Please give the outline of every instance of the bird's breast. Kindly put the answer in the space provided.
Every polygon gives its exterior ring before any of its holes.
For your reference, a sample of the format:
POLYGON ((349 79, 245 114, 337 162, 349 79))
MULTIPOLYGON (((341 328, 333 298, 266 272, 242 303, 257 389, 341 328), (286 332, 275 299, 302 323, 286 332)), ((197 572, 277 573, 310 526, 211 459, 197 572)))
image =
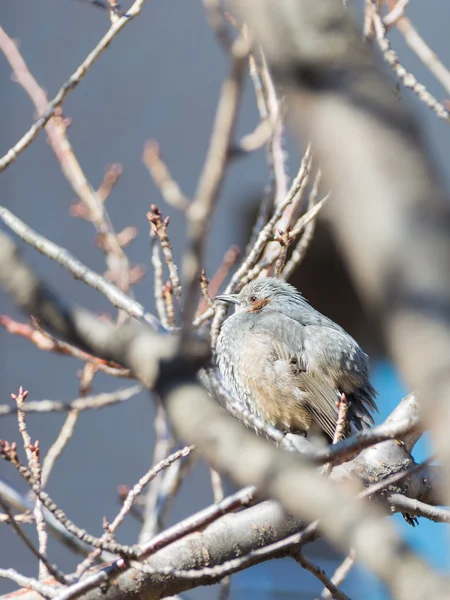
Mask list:
POLYGON ((308 429, 312 420, 310 415, 302 406, 301 399, 295 381, 294 373, 290 364, 285 360, 279 360, 274 354, 270 343, 267 337, 251 330, 241 331, 232 331, 230 336, 225 323, 217 343, 217 361, 224 385, 235 399, 239 400, 245 405, 247 409, 255 413, 268 423, 284 431, 291 431, 302 432, 308 429))

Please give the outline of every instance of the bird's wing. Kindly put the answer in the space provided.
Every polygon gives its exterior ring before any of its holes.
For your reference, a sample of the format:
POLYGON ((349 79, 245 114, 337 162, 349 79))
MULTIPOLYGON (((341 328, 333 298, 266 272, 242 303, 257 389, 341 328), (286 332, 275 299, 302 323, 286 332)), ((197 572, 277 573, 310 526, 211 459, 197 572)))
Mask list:
POLYGON ((326 381, 322 381, 308 371, 304 353, 304 343, 305 329, 303 325, 286 315, 281 313, 267 311, 266 314, 261 314, 257 324, 258 331, 267 337, 267 342, 270 346, 275 359, 285 361, 291 365, 293 380, 302 393, 302 404, 327 435, 333 438, 338 417, 338 410, 337 406, 338 396, 337 391, 330 386, 326 381))
POLYGON ((332 440, 335 433, 338 416, 337 402, 338 398, 336 391, 326 384, 320 381, 306 372, 301 372, 296 375, 299 389, 302 391, 305 399, 304 406, 321 428, 332 440))
POLYGON ((255 331, 267 332, 268 333, 273 345, 279 352, 279 358, 287 360, 294 355, 300 357, 302 362, 302 370, 304 370, 306 363, 304 354, 305 350, 305 327, 299 322, 282 313, 270 310, 266 310, 260 314, 257 321, 255 321, 255 331))

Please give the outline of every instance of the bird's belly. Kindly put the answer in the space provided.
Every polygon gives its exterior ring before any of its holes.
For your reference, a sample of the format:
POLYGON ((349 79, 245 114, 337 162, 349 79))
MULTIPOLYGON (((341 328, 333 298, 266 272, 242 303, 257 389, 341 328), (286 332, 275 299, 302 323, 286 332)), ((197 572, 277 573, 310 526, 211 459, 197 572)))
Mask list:
POLYGON ((283 381, 277 380, 268 384, 254 385, 252 389, 251 400, 252 407, 250 409, 260 416, 264 421, 283 431, 291 433, 305 433, 310 427, 313 420, 310 413, 305 409, 301 402, 296 389, 291 386, 283 385, 283 381))
POLYGON ((267 352, 267 345, 256 342, 252 344, 238 344, 230 353, 222 351, 220 355, 219 366, 226 388, 245 405, 248 410, 258 416, 265 422, 283 431, 294 433, 303 433, 309 429, 313 420, 310 414, 302 405, 299 392, 292 380, 292 375, 285 361, 274 361, 274 357, 267 352))

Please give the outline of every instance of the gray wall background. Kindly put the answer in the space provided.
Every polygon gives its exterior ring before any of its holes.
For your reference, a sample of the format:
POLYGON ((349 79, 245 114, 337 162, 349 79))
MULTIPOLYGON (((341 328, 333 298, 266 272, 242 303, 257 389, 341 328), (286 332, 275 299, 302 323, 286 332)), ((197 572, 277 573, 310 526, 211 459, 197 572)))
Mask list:
MULTIPOLYGON (((107 163, 123 163, 124 173, 107 204, 116 229, 135 224, 140 235, 126 251, 131 261, 149 266, 148 226, 145 216, 151 202, 156 202, 170 218, 175 257, 181 258, 184 241, 183 218, 163 204, 141 160, 143 144, 149 138, 157 138, 170 169, 187 195, 193 195, 206 150, 220 87, 228 64, 210 31, 199 0, 148 0, 141 15, 123 30, 64 104, 64 115, 74 120, 68 134, 83 169, 94 187, 99 186, 107 163)), ((113 517, 117 511, 116 488, 119 483, 133 484, 148 468, 152 453, 154 405, 144 393, 138 399, 124 406, 82 415, 73 439, 51 476, 48 490, 76 523, 99 536, 102 516, 113 517)), ((16 40, 32 73, 52 98, 108 28, 107 14, 75 0, 0 0, 0 25, 16 40)), ((96 271, 104 271, 103 254, 93 246, 94 233, 91 224, 69 217, 69 206, 75 198, 43 133, 0 177, 1 202, 39 232, 63 246, 96 271)), ((79 361, 40 352, 26 341, 0 330, 0 402, 5 403, 21 384, 30 391, 30 399, 71 399, 77 396, 79 361)), ((210 275, 231 243, 243 244, 247 197, 260 195, 268 180, 263 151, 231 165, 210 235, 206 266, 210 275)), ((10 80, 10 67, 0 54, 0 154, 4 154, 32 124, 33 105, 21 87, 10 80)), ((450 5, 446 0, 411 1, 407 13, 443 61, 450 66, 448 30, 450 5)), ((74 301, 100 312, 111 310, 104 298, 68 275, 62 268, 24 246, 25 257, 43 277, 74 301)), ((405 90, 401 96, 413 105, 426 132, 432 153, 447 185, 450 177, 449 127, 405 90)), ((171 515, 172 521, 202 507, 212 500, 206 469, 197 468, 182 491, 171 515)), ((34 575, 35 562, 6 526, 0 527, 0 565, 22 567, 23 572, 34 575)), ((403 62, 439 99, 444 95, 439 85, 394 32, 391 39, 403 62)), ((63 416, 29 417, 31 438, 40 440, 44 452, 52 444, 61 424, 63 416)), ((274 565, 241 580, 242 590, 258 581, 272 598, 283 596, 273 591, 280 582, 280 570, 291 568, 274 565)), ((241 135, 252 130, 258 121, 252 88, 247 84, 238 130, 241 135)), ((282 576, 284 592, 309 588, 297 566, 282 576)), ((153 311, 151 270, 147 278, 134 289, 138 299, 153 311)), ((69 552, 50 543, 51 556, 66 570, 74 564, 69 552)), ((129 518, 118 537, 127 544, 135 540, 139 526, 129 518)), ((17 439, 15 419, 0 420, 0 438, 17 439)), ((93 391, 112 390, 122 383, 97 374, 93 391)), ((293 144, 287 139, 289 172, 295 174, 299 156, 293 144)), ((0 294, 0 311, 24 321, 4 295, 0 294)), ((24 489, 11 467, 0 461, 0 474, 24 489)), ((353 581, 355 597, 362 597, 357 576, 353 581)), ((193 597, 216 597, 210 588, 193 597)), ((12 588, 0 579, 0 593, 12 588)))

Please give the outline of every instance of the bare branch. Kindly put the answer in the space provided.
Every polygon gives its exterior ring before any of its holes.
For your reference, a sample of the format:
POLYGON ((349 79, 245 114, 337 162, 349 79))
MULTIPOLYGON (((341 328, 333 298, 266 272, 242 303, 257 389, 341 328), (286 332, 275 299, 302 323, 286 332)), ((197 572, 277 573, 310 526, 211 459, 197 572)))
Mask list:
POLYGON ((160 251, 160 247, 158 243, 156 231, 152 224, 150 224, 151 250, 151 261, 153 268, 154 278, 153 283, 154 287, 153 289, 158 316, 163 326, 167 329, 174 325, 169 322, 166 305, 163 293, 163 268, 160 251))
MULTIPOLYGON (((317 172, 312 188, 309 195, 308 202, 307 212, 304 220, 301 216, 296 225, 297 235, 301 233, 299 227, 300 223, 303 230, 303 234, 294 248, 290 258, 283 270, 282 275, 283 279, 289 279, 295 269, 301 262, 312 240, 315 230, 316 225, 317 211, 313 209, 315 206, 322 174, 320 168, 317 172), (315 215, 306 223, 306 215, 311 215, 315 215)), ((329 195, 320 200, 317 204, 321 209, 327 200, 329 195)))
POLYGON ((158 143, 154 140, 150 140, 145 144, 143 154, 143 161, 160 192, 165 201, 171 206, 183 212, 187 210, 189 202, 182 192, 179 186, 170 173, 160 154, 158 143))
POLYGON ((431 108, 440 119, 450 122, 450 114, 442 104, 427 90, 425 86, 417 81, 413 74, 407 71, 400 62, 398 56, 392 48, 389 41, 386 36, 386 29, 378 10, 377 0, 369 0, 372 10, 372 18, 376 35, 376 39, 381 50, 385 61, 390 65, 392 69, 404 86, 411 89, 418 97, 422 101, 430 108, 431 108))
MULTIPOLYGON (((67 136, 67 125, 62 116, 62 109, 58 107, 54 116, 48 122, 46 126, 49 142, 59 161, 63 172, 70 185, 88 211, 88 218, 94 225, 100 236, 101 246, 105 253, 111 279, 125 292, 129 291, 130 285, 130 265, 108 216, 104 203, 95 192, 90 185, 77 159, 67 136)), ((0 47, 3 51, 13 70, 17 81, 26 91, 35 105, 38 114, 45 113, 48 105, 48 99, 46 93, 39 85, 29 70, 16 45, 0 27, 0 47)))
MULTIPOLYGON (((182 439, 194 441, 215 467, 229 474, 237 483, 256 485, 265 496, 278 498, 291 513, 310 521, 321 520, 321 529, 334 544, 341 548, 355 547, 361 560, 371 568, 389 585, 401 586, 398 598, 415 598, 419 590, 415 578, 401 578, 402 568, 410 569, 428 589, 432 588, 436 598, 441 598, 441 585, 446 588, 446 583, 426 566, 411 550, 407 549, 387 521, 382 520, 375 508, 356 501, 350 491, 322 477, 297 453, 288 453, 268 446, 266 441, 255 437, 213 402, 191 373, 195 373, 205 357, 202 344, 196 347, 195 337, 190 344, 188 358, 175 352, 177 345, 136 324, 116 326, 98 321, 85 312, 69 310, 65 308, 64 319, 71 315, 72 336, 96 353, 131 367, 147 385, 154 385, 165 402, 172 421, 182 439), (381 552, 373 553, 371 541, 375 531, 381 552), (161 358, 165 358, 158 380, 156 364, 161 358), (366 527, 372 532, 367 540, 364 532, 366 527), (213 437, 209 434, 210 426, 215 433, 213 437), (203 426, 207 421, 209 428, 203 426)), ((25 307, 34 306, 40 316, 42 309, 38 304, 48 299, 42 284, 36 282, 36 278, 19 260, 8 244, 3 243, 0 255, 0 280, 4 280, 5 272, 10 274, 6 285, 15 298, 20 289, 20 304, 25 307), (28 282, 26 291, 21 284, 24 276, 28 282), (39 301, 35 295, 36 285, 40 286, 39 301)), ((82 539, 114 552, 135 554, 134 549, 102 542, 79 531, 82 539)), ((46 494, 33 485, 43 503, 48 506, 46 494)), ((52 305, 56 308, 61 302, 52 295, 52 305)))
POLYGON ((389 13, 384 16, 383 21, 386 27, 389 28, 397 23, 397 22, 404 14, 406 8, 410 0, 393 0, 393 2, 388 0, 388 4, 390 8, 389 13))
POLYGON ((272 135, 268 143, 269 164, 273 171, 274 187, 274 204, 277 206, 282 203, 288 192, 288 179, 286 171, 286 163, 283 145, 283 121, 281 109, 281 103, 279 99, 262 50, 260 51, 261 61, 261 65, 260 74, 264 87, 268 113, 268 119, 272 128, 272 135))
MULTIPOLYGON (((28 391, 23 390, 20 386, 18 394, 10 394, 17 406, 17 411, 18 429, 21 434, 29 468, 35 480, 41 485, 41 470, 39 441, 32 444, 30 436, 27 430, 27 425, 24 411, 22 409, 25 400, 28 395, 28 391)), ((48 563, 46 555, 47 551, 47 534, 43 517, 42 505, 39 498, 36 498, 33 512, 35 521, 39 544, 38 557, 39 555, 39 579, 42 580, 48 576, 49 572, 53 572, 51 566, 48 570, 48 563)), ((13 526, 19 535, 21 535, 20 527, 18 527, 13 519, 13 526)), ((31 543, 26 545, 36 554, 31 543)), ((57 579, 61 582, 61 578, 57 574, 57 579)), ((8 510, 6 505, 3 506, 8 510)))
POLYGON ((336 600, 350 600, 348 596, 344 593, 339 590, 338 588, 318 565, 315 564, 309 559, 300 551, 293 555, 294 558, 302 567, 310 572, 320 580, 325 586, 329 592, 331 597, 336 600))
MULTIPOLYGON (((143 390, 141 385, 135 385, 130 387, 122 389, 109 393, 103 393, 91 396, 84 396, 67 403, 59 401, 43 400, 25 402, 20 409, 24 412, 32 412, 37 413, 81 411, 94 409, 98 409, 127 401, 143 390)), ((17 413, 17 408, 9 405, 0 405, 0 417, 17 413)))
MULTIPOLYGON (((338 567, 335 572, 331 578, 331 582, 337 587, 343 583, 349 573, 355 562, 356 554, 352 549, 348 556, 344 560, 338 567)), ((320 597, 320 598, 324 600, 328 600, 333 597, 328 589, 324 589, 320 597)))
MULTIPOLYGON (((17 335, 22 336, 34 344, 39 349, 45 351, 49 351, 73 357, 85 362, 89 362, 95 365, 96 370, 102 371, 113 376, 129 378, 131 374, 129 369, 122 369, 110 364, 105 361, 80 350, 72 345, 57 339, 41 328, 37 320, 31 317, 34 327, 32 327, 27 324, 18 322, 5 315, 0 315, 0 326, 13 335, 17 335)), ((0 415, 2 414, 0 408, 0 415)))
MULTIPOLYGON (((0 504, 2 508, 9 517, 9 522, 15 532, 20 538, 26 546, 38 560, 41 563, 45 566, 45 571, 47 575, 50 574, 61 584, 67 584, 66 579, 62 573, 53 565, 48 560, 44 553, 37 549, 22 530, 6 503, 0 498, 0 504)), ((39 571, 41 575, 41 567, 39 571)))
POLYGON ((15 445, 4 441, 0 439, 0 456, 12 464, 27 482, 37 498, 41 501, 43 505, 66 529, 70 533, 79 539, 79 540, 99 549, 111 552, 120 556, 132 557, 136 558, 140 550, 136 547, 127 546, 92 536, 88 532, 74 524, 65 514, 52 499, 47 492, 44 491, 36 480, 31 470, 20 462, 17 453, 15 445))
POLYGON ((384 17, 383 22, 386 27, 395 25, 402 34, 405 40, 408 45, 435 76, 447 92, 450 96, 450 71, 432 50, 420 35, 409 18, 403 15, 405 6, 410 0, 403 0, 398 2, 394 5, 393 0, 388 0, 388 5, 393 9, 384 17))
POLYGON ((240 37, 233 44, 231 52, 231 71, 228 79, 223 85, 209 148, 194 200, 187 212, 188 226, 188 243, 185 258, 183 262, 183 274, 185 293, 185 303, 183 313, 183 322, 185 327, 190 327, 195 314, 198 282, 201 273, 206 236, 210 221, 225 173, 225 169, 233 136, 240 98, 244 80, 245 62, 248 51, 248 44, 240 37))
POLYGON ((110 530, 114 532, 130 510, 134 501, 148 483, 153 480, 158 473, 167 468, 182 457, 188 456, 195 448, 195 446, 187 446, 173 453, 165 459, 160 461, 156 466, 151 468, 130 491, 127 496, 120 511, 110 526, 110 530))
POLYGON ((0 569, 0 578, 8 579, 14 582, 19 586, 26 589, 33 590, 37 594, 45 598, 52 598, 57 594, 54 586, 47 585, 40 582, 35 579, 28 577, 22 575, 10 567, 9 569, 0 569))
POLYGON ((145 0, 136 0, 127 12, 127 14, 116 20, 105 35, 80 65, 70 78, 65 82, 42 115, 32 126, 29 130, 0 160, 0 172, 15 161, 18 155, 29 146, 55 113, 56 109, 61 106, 68 94, 77 87, 88 71, 101 54, 108 46, 115 37, 123 28, 129 22, 140 13, 145 0))
POLYGON ((409 498, 402 494, 394 494, 396 493, 388 495, 387 500, 388 502, 395 511, 406 513, 426 518, 432 521, 440 523, 450 523, 450 510, 430 505, 415 499, 409 498))
MULTIPOLYGON (((165 494, 165 489, 166 480, 171 470, 175 470, 178 477, 181 460, 174 463, 162 473, 157 475, 151 483, 148 489, 144 503, 144 509, 142 517, 142 526, 139 535, 139 543, 145 542, 158 532, 162 528, 161 519, 161 496, 165 494)), ((165 459, 172 451, 175 445, 175 442, 165 408, 157 396, 157 413, 154 421, 155 441, 152 464, 154 465, 165 459)))
POLYGON ((358 452, 375 444, 389 440, 397 439, 401 440, 403 436, 419 429, 420 425, 419 417, 415 416, 410 418, 399 421, 391 422, 387 422, 375 427, 361 430, 352 436, 345 439, 330 446, 317 450, 314 460, 319 464, 330 461, 335 462, 336 460, 341 461, 358 452))
POLYGON ((151 224, 155 229, 156 234, 160 241, 163 255, 169 270, 171 282, 176 296, 180 299, 182 292, 181 283, 178 274, 178 269, 173 258, 172 249, 168 234, 169 217, 163 218, 161 212, 156 205, 152 204, 150 212, 147 214, 147 218, 151 224))
MULTIPOLYGON (((44 508, 43 513, 49 532, 54 538, 74 552, 82 555, 86 555, 90 553, 91 547, 79 541, 76 537, 71 534, 55 519, 51 513, 44 508)), ((34 502, 13 488, 6 482, 0 479, 0 498, 16 510, 23 511, 32 511, 34 506, 34 502)), ((106 561, 111 560, 112 556, 110 553, 103 552, 100 557, 101 560, 106 561)))
POLYGON ((55 441, 50 448, 45 457, 43 464, 41 478, 41 484, 42 488, 46 488, 50 474, 57 460, 61 455, 74 432, 75 428, 80 412, 79 410, 75 409, 70 411, 55 441))
POLYGON ((54 260, 69 271, 76 278, 104 294, 115 307, 124 310, 131 316, 144 319, 156 330, 160 330, 162 326, 154 316, 146 312, 143 306, 128 296, 118 288, 103 277, 91 270, 63 248, 37 233, 12 213, 4 207, 0 207, 0 219, 24 241, 46 256, 54 260))
POLYGON ((248 24, 257 42, 261 43, 275 79, 286 90, 298 134, 310 140, 328 185, 333 191, 333 201, 329 206, 329 217, 362 298, 368 310, 380 316, 390 351, 403 378, 411 388, 422 391, 425 418, 434 431, 437 447, 446 469, 450 469, 450 440, 446 406, 450 400, 450 270, 447 265, 450 254, 450 205, 438 182, 421 133, 406 107, 395 100, 391 88, 377 72, 368 45, 364 45, 348 14, 339 2, 332 0, 292 2, 288 0, 278 0, 276 12, 268 0, 254 0, 251 6, 232 1, 233 8, 248 24), (395 164, 395 171, 386 170, 386 164, 395 164), (410 185, 412 173, 416 185, 410 185))

